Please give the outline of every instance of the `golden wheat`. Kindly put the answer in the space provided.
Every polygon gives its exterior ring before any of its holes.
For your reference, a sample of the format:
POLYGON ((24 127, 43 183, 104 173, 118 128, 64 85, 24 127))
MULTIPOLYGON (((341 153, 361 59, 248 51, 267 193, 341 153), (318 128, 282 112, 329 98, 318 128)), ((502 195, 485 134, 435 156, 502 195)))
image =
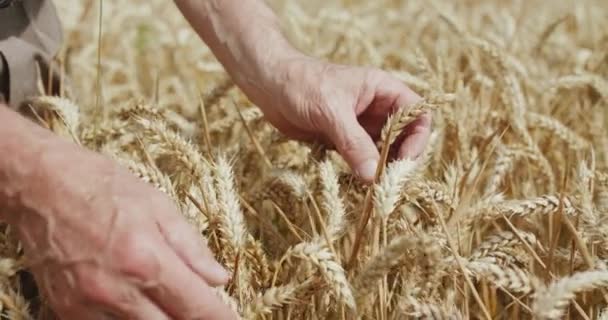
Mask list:
MULTIPOLYGON (((457 319, 606 318, 607 313, 608 205, 608 4, 603 0, 534 1, 335 1, 272 1, 292 41, 309 54, 338 63, 378 66, 404 82, 423 97, 416 105, 400 107, 388 118, 377 142, 378 149, 393 150, 404 128, 422 114, 433 113, 433 136, 419 159, 390 160, 376 183, 368 186, 358 181, 338 154, 322 146, 289 141, 262 119, 262 112, 239 91, 210 52, 199 40, 176 10, 161 0, 123 2, 104 0, 101 72, 102 97, 96 93, 97 9, 85 10, 86 2, 57 1, 67 34, 61 66, 72 80, 74 96, 33 98, 26 113, 53 131, 89 149, 108 154, 138 177, 167 194, 208 243, 218 260, 234 273, 228 286, 216 290, 222 300, 246 319, 457 319), (162 13, 163 19, 151 19, 150 13, 162 13)), ((12 319, 42 318, 49 315, 45 300, 23 295, 20 275, 27 265, 11 227, 0 232, 0 317, 12 319)))

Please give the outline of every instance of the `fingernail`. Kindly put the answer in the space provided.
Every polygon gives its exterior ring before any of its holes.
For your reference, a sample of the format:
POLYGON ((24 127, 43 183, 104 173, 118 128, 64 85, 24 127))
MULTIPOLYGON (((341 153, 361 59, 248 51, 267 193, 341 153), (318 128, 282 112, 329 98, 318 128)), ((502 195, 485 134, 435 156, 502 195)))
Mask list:
POLYGON ((420 157, 420 156, 424 151, 424 146, 419 143, 410 146, 401 152, 401 154, 400 158, 404 159, 415 160, 420 157))
POLYGON ((213 262, 210 267, 210 271, 220 282, 225 284, 229 281, 231 274, 220 264, 217 262, 213 262))
POLYGON ((408 149, 402 153, 400 157, 401 159, 405 159, 414 160, 415 156, 411 150, 409 149, 408 149))
POLYGON ((377 168, 377 161, 375 160, 368 160, 362 164, 359 168, 358 172, 357 173, 359 177, 367 181, 373 181, 375 177, 375 173, 377 168))

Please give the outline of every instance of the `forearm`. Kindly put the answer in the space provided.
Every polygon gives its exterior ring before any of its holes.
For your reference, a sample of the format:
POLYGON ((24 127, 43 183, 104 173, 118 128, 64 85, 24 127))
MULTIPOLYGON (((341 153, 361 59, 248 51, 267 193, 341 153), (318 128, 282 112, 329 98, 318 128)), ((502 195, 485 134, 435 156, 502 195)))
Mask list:
POLYGON ((48 150, 54 149, 60 153, 69 143, 54 135, 49 131, 26 119, 6 106, 0 104, 0 218, 5 221, 12 222, 19 218, 14 215, 20 213, 25 206, 36 205, 32 202, 42 187, 46 184, 45 164, 44 157, 48 150))
POLYGON ((272 90, 286 80, 285 66, 294 60, 307 58, 291 45, 283 34, 276 16, 263 0, 174 0, 186 18, 223 65, 236 83, 249 95, 259 95, 272 90))

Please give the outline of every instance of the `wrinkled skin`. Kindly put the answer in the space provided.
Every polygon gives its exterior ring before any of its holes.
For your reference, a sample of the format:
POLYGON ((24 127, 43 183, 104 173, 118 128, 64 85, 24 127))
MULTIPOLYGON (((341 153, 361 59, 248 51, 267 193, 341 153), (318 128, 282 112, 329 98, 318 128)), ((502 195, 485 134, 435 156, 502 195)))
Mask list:
MULTIPOLYGON (((281 131, 290 137, 302 140, 320 140, 336 149, 363 180, 372 182, 379 158, 379 153, 375 144, 386 121, 388 116, 399 108, 411 105, 418 101, 420 97, 403 84, 387 73, 377 69, 346 66, 326 63, 313 59, 304 58, 293 62, 288 67, 286 79, 282 86, 282 94, 274 97, 261 97, 258 104, 262 107, 268 120, 281 131)), ((407 127, 396 151, 396 156, 400 158, 418 156, 423 150, 429 139, 431 119, 429 115, 425 115, 407 127)))
POLYGON ((102 156, 82 149, 47 132, 2 106, 0 110, 0 134, 11 134, 15 142, 0 142, 0 151, 13 153, 13 158, 4 157, 0 162, 0 200, 3 217, 15 228, 24 246, 28 263, 55 311, 64 319, 183 319, 229 319, 235 315, 212 293, 212 287, 226 283, 230 276, 215 260, 196 232, 180 215, 168 197, 138 179, 126 170, 102 156))

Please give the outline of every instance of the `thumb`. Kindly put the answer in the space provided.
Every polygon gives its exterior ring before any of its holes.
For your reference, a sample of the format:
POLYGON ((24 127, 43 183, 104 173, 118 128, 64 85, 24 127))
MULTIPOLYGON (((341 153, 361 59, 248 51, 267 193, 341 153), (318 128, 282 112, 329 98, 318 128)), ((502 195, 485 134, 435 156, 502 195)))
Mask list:
POLYGON ((159 229, 168 244, 189 268, 198 275, 207 281, 209 285, 214 286, 224 285, 228 282, 230 275, 223 266, 215 260, 212 252, 206 245, 202 243, 200 236, 197 236, 196 230, 180 216, 168 217, 159 225, 159 229))
POLYGON ((355 173, 364 181, 370 183, 374 181, 375 174, 380 156, 378 151, 371 137, 365 129, 361 126, 354 113, 337 115, 332 122, 329 123, 325 131, 326 135, 336 147, 338 151, 355 173))

